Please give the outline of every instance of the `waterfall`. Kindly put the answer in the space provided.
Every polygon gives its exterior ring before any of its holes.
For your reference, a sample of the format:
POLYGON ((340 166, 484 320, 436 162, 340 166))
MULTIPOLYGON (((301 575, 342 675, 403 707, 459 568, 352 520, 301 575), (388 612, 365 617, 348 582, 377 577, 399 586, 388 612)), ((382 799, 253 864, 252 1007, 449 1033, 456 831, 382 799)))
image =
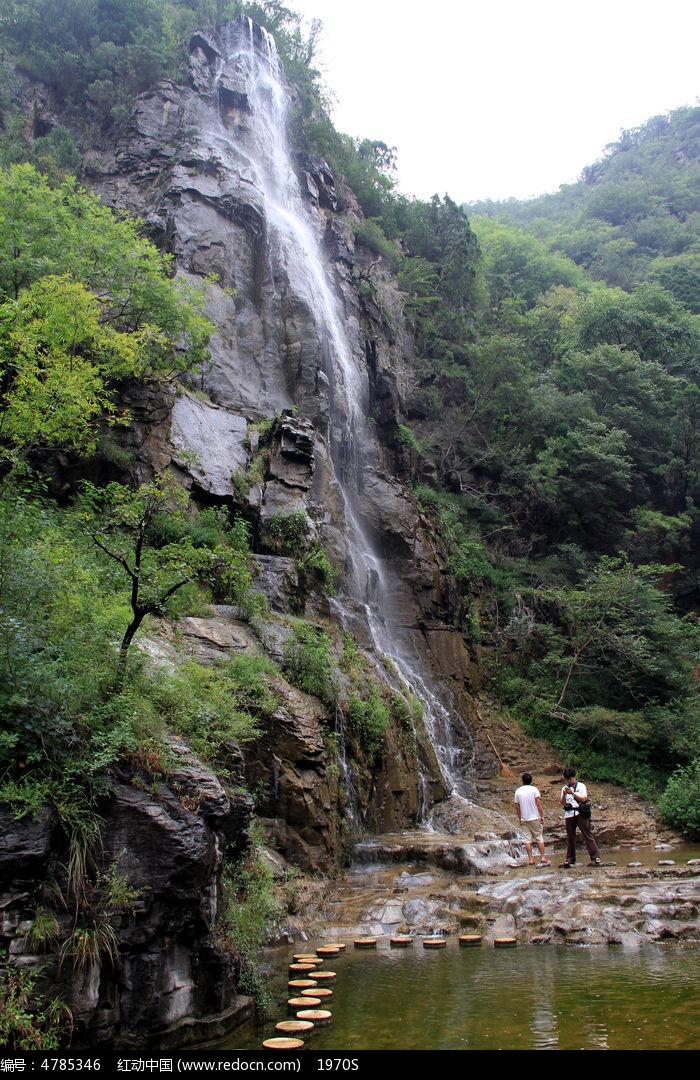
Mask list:
POLYGON ((402 587, 397 575, 379 554, 361 516, 361 481, 366 447, 373 443, 368 431, 369 382, 358 341, 353 349, 341 310, 340 299, 332 287, 323 258, 319 220, 304 202, 287 143, 287 93, 282 66, 272 36, 244 15, 222 30, 223 57, 222 70, 234 71, 246 88, 247 106, 256 135, 256 183, 263 196, 268 239, 293 288, 312 313, 322 345, 324 374, 329 388, 330 416, 328 437, 331 465, 343 501, 347 547, 345 593, 334 601, 336 613, 344 626, 351 619, 350 606, 362 609, 377 653, 392 660, 402 680, 422 703, 425 727, 431 740, 448 790, 463 794, 473 753, 471 737, 462 718, 447 708, 423 670, 410 633, 396 617, 394 596, 402 587))

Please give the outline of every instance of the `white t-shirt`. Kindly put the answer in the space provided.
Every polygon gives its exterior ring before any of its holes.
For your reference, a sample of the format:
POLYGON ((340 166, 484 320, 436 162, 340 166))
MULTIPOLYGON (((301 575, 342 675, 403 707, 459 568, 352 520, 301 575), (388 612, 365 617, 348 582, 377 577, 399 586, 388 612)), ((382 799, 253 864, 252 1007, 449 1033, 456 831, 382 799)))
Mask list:
MULTIPOLYGON (((578 812, 579 800, 575 798, 572 794, 567 794, 565 805, 565 818, 574 816, 578 812)), ((586 786, 581 782, 576 782, 574 789, 577 795, 584 799, 588 799, 586 786)), ((562 787, 561 795, 563 796, 565 788, 573 785, 567 784, 562 787)))
POLYGON ((531 821, 540 819, 540 812, 537 806, 536 799, 540 797, 540 791, 533 785, 523 785, 515 791, 514 800, 520 807, 521 821, 531 821))

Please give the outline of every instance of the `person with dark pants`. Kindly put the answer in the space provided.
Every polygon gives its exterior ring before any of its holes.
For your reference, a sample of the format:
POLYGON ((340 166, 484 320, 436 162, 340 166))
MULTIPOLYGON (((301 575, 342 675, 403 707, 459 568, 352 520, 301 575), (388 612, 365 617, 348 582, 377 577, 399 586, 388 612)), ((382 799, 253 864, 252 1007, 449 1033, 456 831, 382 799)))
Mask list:
POLYGON ((586 787, 583 783, 577 782, 575 768, 566 768, 563 774, 565 782, 561 792, 560 803, 564 809, 567 838, 567 849, 566 858, 562 866, 569 867, 576 863, 576 829, 580 829, 592 865, 601 865, 599 850, 591 831, 590 820, 590 810, 587 815, 585 812, 588 807, 588 795, 586 787), (581 804, 587 804, 582 809, 581 804))

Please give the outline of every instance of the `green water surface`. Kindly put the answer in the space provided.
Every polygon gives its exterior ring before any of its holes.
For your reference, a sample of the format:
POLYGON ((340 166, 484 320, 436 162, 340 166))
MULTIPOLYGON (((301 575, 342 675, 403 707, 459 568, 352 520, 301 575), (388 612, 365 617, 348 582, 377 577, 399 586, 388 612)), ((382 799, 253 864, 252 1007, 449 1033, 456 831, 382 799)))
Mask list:
MULTIPOLYGON (((679 944, 642 946, 639 950, 545 946, 523 946, 500 950, 486 944, 476 949, 462 948, 452 939, 444 950, 425 950, 419 938, 410 949, 392 949, 382 942, 376 952, 353 950, 353 946, 323 965, 338 973, 327 1006, 333 1013, 331 1027, 319 1028, 306 1037, 308 1049, 342 1051, 388 1049, 478 1050, 699 1049, 700 949, 679 944)), ((287 964, 297 947, 276 954, 272 977, 273 999, 266 1024, 236 1032, 221 1045, 221 1049, 254 1049, 275 1033, 275 1023, 287 1018, 287 964)))

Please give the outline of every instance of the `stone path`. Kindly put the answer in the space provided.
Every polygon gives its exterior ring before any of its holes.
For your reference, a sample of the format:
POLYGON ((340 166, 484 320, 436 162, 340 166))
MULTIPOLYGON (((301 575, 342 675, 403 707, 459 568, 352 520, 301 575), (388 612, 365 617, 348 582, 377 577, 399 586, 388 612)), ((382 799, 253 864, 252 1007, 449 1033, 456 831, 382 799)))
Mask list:
POLYGON ((619 849, 607 854, 601 867, 589 867, 587 860, 570 869, 559 869, 560 857, 548 868, 528 867, 521 843, 493 836, 461 842, 440 834, 419 832, 375 838, 355 847, 355 867, 326 890, 322 902, 308 909, 306 925, 314 936, 335 937, 478 933, 488 942, 495 937, 515 936, 521 944, 636 945, 652 941, 700 941, 700 859, 692 848, 670 851, 619 849))

